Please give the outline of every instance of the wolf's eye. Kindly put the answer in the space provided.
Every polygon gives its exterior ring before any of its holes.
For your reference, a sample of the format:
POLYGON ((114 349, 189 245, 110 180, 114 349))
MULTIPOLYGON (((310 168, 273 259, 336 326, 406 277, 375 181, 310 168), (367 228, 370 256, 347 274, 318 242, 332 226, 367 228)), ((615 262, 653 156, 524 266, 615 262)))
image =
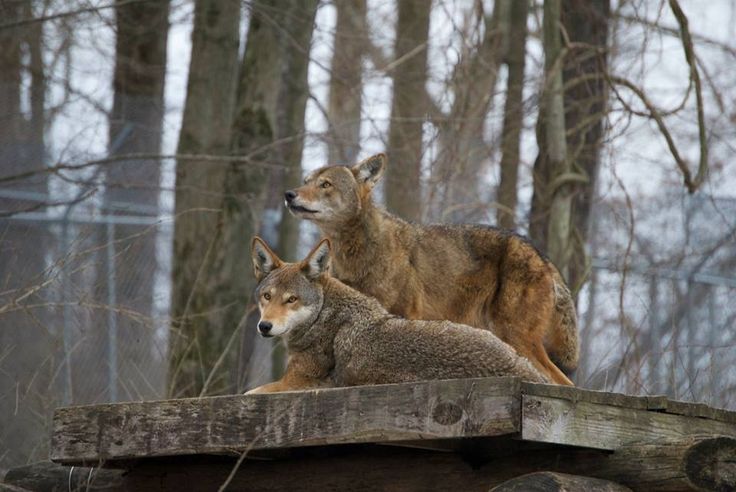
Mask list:
POLYGON ((264 299, 268 301, 272 300, 271 299, 271 294, 269 293, 264 293, 263 296, 264 299))
POLYGON ((293 303, 297 301, 297 297, 295 296, 291 296, 287 299, 287 303, 293 303))
POLYGON ((322 187, 320 188, 326 189, 332 186, 332 184, 328 181, 324 181, 320 186, 322 187))

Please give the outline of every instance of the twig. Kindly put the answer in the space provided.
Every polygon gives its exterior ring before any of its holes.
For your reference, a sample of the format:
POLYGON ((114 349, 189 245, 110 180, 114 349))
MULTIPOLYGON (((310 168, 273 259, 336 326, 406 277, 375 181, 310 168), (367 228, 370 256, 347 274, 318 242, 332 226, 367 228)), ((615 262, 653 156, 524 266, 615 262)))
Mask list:
POLYGON ((151 2, 156 0, 119 0, 109 4, 98 6, 92 6, 70 11, 62 12, 55 14, 32 18, 23 19, 0 24, 0 30, 10 28, 22 26, 30 24, 70 17, 86 13, 95 12, 102 10, 117 8, 130 4, 151 2))
POLYGON ((691 173, 686 162, 682 158, 672 135, 665 123, 662 115, 646 95, 643 90, 630 81, 622 77, 612 75, 607 77, 611 85, 620 85, 626 87, 634 93, 646 107, 649 113, 648 116, 654 120, 667 143, 668 148, 683 176, 684 183, 689 192, 693 193, 702 182, 702 180, 698 182, 694 181, 691 173))
MULTIPOLYGON (((630 23, 637 23, 648 28, 664 33, 675 36, 680 36, 680 30, 674 27, 663 25, 655 21, 651 21, 634 15, 630 15, 619 13, 612 13, 613 17, 630 23)), ((734 47, 715 39, 702 34, 693 34, 692 37, 696 40, 702 43, 714 46, 726 52, 732 56, 736 57, 736 50, 734 47)))
POLYGON ((689 29, 687 18, 684 14, 677 0, 669 0, 669 4, 680 26, 681 37, 686 59, 690 68, 690 80, 695 89, 696 97, 699 135, 700 153, 698 168, 694 178, 686 162, 685 162, 679 152, 672 136, 664 121, 662 114, 647 97, 643 90, 625 78, 616 76, 607 76, 610 83, 625 86, 635 94, 647 108, 649 115, 656 123, 660 131, 666 140, 668 148, 683 176, 684 184, 690 194, 695 192, 705 180, 708 169, 708 145, 705 124, 701 83, 697 66, 697 59, 694 53, 692 39, 689 29))
POLYGON ((692 38, 689 29, 688 21, 679 4, 678 0, 669 0, 670 6, 680 26, 681 36, 685 57, 690 68, 690 77, 695 87, 698 120, 700 151, 700 156, 697 173, 694 179, 689 184, 688 189, 690 193, 694 192, 704 180, 708 169, 708 150, 707 139, 704 116, 704 107, 701 84, 697 64, 697 59, 694 51, 692 38))
POLYGON ((225 164, 236 162, 248 163, 257 166, 271 168, 282 168, 282 165, 257 160, 252 157, 255 153, 261 152, 261 148, 259 150, 244 156, 236 156, 201 154, 169 154, 147 153, 137 153, 121 154, 92 160, 77 164, 61 162, 49 167, 40 168, 13 175, 4 176, 0 176, 0 183, 26 179, 41 174, 56 174, 62 171, 75 171, 98 165, 109 164, 125 161, 162 160, 188 160, 214 162, 221 162, 225 164))
POLYGON ((80 203, 88 199, 96 193, 97 189, 93 188, 70 200, 50 201, 41 201, 20 210, 0 210, 0 218, 8 218, 19 214, 33 212, 42 208, 53 207, 64 205, 68 206, 80 203))

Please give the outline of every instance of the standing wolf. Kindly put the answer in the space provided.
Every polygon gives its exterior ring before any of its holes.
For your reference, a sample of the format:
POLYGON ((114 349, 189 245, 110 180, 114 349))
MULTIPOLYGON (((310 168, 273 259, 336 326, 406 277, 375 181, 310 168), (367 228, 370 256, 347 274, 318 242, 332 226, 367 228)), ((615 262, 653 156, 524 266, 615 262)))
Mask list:
POLYGON ((361 293, 330 276, 330 240, 322 240, 303 261, 298 263, 283 263, 260 238, 254 238, 252 252, 255 273, 259 283, 256 294, 261 317, 257 328, 263 337, 284 336, 289 354, 288 366, 281 380, 256 388, 248 393, 263 393, 320 387, 394 383, 433 379, 447 379, 488 376, 517 376, 531 382, 548 382, 546 378, 512 348, 490 332, 447 321, 407 320, 391 314, 375 299, 361 293))
POLYGON ((318 169, 307 176, 303 186, 285 193, 286 205, 293 215, 315 222, 334 247, 334 275, 348 285, 375 298, 392 313, 409 319, 446 320, 491 330, 529 360, 555 383, 573 385, 559 367, 572 372, 577 366, 579 350, 575 309, 571 294, 556 268, 522 237, 506 231, 480 225, 424 225, 408 223, 373 204, 371 192, 386 168, 386 155, 379 154, 352 166, 331 166, 318 169))

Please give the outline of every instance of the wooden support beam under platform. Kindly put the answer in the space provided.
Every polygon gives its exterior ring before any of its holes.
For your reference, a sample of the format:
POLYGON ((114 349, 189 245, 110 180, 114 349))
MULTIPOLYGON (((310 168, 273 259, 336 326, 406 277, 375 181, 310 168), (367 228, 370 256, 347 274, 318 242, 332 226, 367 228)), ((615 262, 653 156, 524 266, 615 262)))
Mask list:
MULTIPOLYGON (((736 476, 733 472, 733 453, 736 448, 736 439, 722 438, 666 446, 652 445, 635 446, 613 453, 596 450, 553 445, 528 447, 526 443, 511 444, 509 437, 489 438, 497 442, 489 453, 482 444, 459 453, 447 453, 379 445, 355 445, 297 450, 290 456, 268 461, 244 460, 232 475, 231 490, 255 490, 267 492, 283 490, 320 491, 328 490, 375 491, 387 490, 414 491, 486 492, 493 487, 519 476, 540 471, 570 474, 606 480, 642 492, 658 491, 675 492, 697 490, 736 490, 736 476), (499 453, 505 447, 511 451, 499 453)), ((232 461, 178 463, 165 458, 162 462, 148 461, 131 468, 126 478, 129 490, 174 491, 183 489, 187 483, 221 485, 238 465, 232 461)))
POLYGON ((316 491, 333 490, 369 491, 376 490, 424 491, 433 490, 483 492, 526 474, 542 471, 557 474, 568 474, 603 480, 639 491, 735 490, 736 482, 732 461, 736 448, 736 438, 715 438, 694 442, 669 445, 642 445, 611 452, 564 446, 530 444, 508 437, 470 439, 462 452, 451 453, 369 444, 313 447, 288 449, 276 460, 245 460, 240 463, 234 458, 210 456, 188 456, 146 459, 127 463, 127 470, 78 468, 42 463, 11 470, 5 478, 7 483, 37 491, 66 490, 69 482, 94 490, 110 492, 137 491, 216 490, 229 479, 229 490, 254 490, 266 492, 284 490, 316 491))

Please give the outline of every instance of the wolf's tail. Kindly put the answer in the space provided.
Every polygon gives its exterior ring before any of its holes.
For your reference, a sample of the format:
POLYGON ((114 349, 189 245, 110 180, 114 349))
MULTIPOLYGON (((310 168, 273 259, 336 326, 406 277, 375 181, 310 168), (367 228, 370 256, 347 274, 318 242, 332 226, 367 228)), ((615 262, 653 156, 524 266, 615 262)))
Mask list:
POLYGON ((553 266, 554 276, 555 313, 551 326, 546 334, 545 347, 553 362, 566 373, 570 374, 578 368, 579 354, 579 344, 577 320, 575 305, 571 292, 557 270, 553 266))

